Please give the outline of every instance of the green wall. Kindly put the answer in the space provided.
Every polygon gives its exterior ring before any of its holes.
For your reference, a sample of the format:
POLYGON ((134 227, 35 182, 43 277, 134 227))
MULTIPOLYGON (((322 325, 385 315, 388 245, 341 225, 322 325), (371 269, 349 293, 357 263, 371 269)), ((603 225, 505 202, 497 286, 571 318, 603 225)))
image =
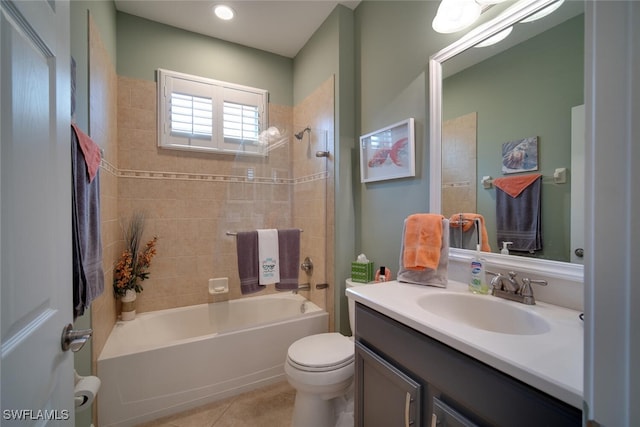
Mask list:
POLYGON ((118 11, 117 18, 117 75, 134 78, 155 81, 155 69, 162 68, 269 90, 270 102, 281 105, 293 105, 293 93, 292 88, 293 68, 291 59, 278 55, 201 35, 154 22, 118 11))
MULTIPOLYGON (((556 167, 571 167, 571 107, 583 104, 584 68, 584 16, 580 15, 512 48, 444 80, 443 85, 443 120, 455 118, 474 111, 478 113, 477 142, 478 154, 476 183, 485 175, 501 177, 501 143, 538 135, 539 173, 543 174, 542 201, 543 250, 536 253, 536 257, 570 262, 570 180, 565 184, 555 184, 550 180, 556 167)), ((487 190, 478 185, 478 212, 485 216, 491 247, 497 253, 495 207, 495 189, 487 190)))
MULTIPOLYGON (((416 177, 363 184, 359 184, 359 175, 354 186, 356 205, 356 253, 364 252, 377 266, 386 265, 397 273, 403 219, 413 212, 429 212, 429 119, 428 58, 464 35, 464 31, 451 34, 437 34, 431 28, 431 21, 435 15, 439 2, 423 1, 365 1, 356 8, 356 135, 365 134, 408 117, 416 118, 416 177)), ((581 95, 568 102, 573 106, 582 103, 583 75, 575 69, 584 48, 583 41, 574 39, 559 43, 555 42, 541 48, 566 49, 569 43, 574 51, 561 60, 571 62, 571 67, 563 72, 572 79, 570 85, 581 95)), ((563 211, 561 223, 565 224, 569 220, 564 207, 569 205, 568 193, 570 184, 556 190, 555 202, 549 203, 543 217, 554 216, 558 206, 563 211)), ((494 17, 509 5, 500 4, 485 12, 478 25, 494 17)), ((546 80, 548 71, 537 63, 529 81, 546 80)), ((555 142, 543 143, 539 127, 531 134, 541 136, 541 149, 552 155, 555 142)), ((543 159, 541 164, 546 168, 569 167, 565 160, 560 164, 543 159)), ((516 93, 525 93, 520 83, 515 89, 516 93)), ((477 171, 484 172, 486 166, 480 165, 477 171)), ((547 242, 557 239, 557 235, 547 238, 547 242)), ((570 115, 570 108, 563 111, 570 115)), ((493 172, 494 177, 501 175, 493 172)), ((536 119, 537 124, 543 119, 536 119)))
POLYGON ((409 214, 428 211, 428 89, 428 57, 438 50, 430 36, 430 20, 438 6, 437 2, 365 1, 356 8, 356 101, 357 135, 363 135, 410 117, 415 119, 416 141, 416 177, 360 184, 359 164, 354 165, 357 233, 356 253, 351 254, 351 261, 363 251, 376 267, 384 265, 391 269, 394 279, 397 272, 403 221, 409 214))

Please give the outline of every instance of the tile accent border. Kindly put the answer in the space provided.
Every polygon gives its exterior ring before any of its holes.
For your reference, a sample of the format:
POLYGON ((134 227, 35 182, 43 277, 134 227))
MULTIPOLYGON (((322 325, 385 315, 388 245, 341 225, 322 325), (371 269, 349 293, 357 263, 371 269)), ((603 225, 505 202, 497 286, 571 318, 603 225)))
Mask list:
POLYGON ((252 177, 233 175, 203 174, 197 174, 176 172, 135 170, 125 169, 119 169, 104 159, 102 159, 101 168, 106 171, 119 178, 157 179, 162 180, 197 181, 238 183, 284 185, 299 184, 328 179, 330 176, 328 171, 325 171, 295 178, 252 177))

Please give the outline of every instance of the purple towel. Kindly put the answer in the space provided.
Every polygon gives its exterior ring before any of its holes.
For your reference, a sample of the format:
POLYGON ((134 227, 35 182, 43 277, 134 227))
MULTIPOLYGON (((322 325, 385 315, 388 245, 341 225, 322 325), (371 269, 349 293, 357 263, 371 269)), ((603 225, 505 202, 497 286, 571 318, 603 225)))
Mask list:
POLYGON ((255 293, 265 288, 259 285, 258 238, 258 233, 255 231, 238 232, 236 238, 238 269, 240 280, 241 293, 246 294, 255 293))
POLYGON ((542 178, 540 177, 527 187, 515 198, 498 188, 496 190, 496 218, 498 247, 502 247, 502 241, 508 241, 513 242, 509 250, 533 253, 543 249, 541 222, 541 184, 542 178))
POLYGON ((73 262, 72 266, 73 278, 73 315, 74 319, 82 315, 94 299, 101 295, 104 289, 104 276, 102 264, 101 222, 100 211, 100 187, 99 170, 96 171, 95 179, 91 180, 88 175, 87 166, 75 129, 72 128, 71 137, 72 213, 72 250, 73 262))
POLYGON ((280 266, 280 282, 276 283, 275 288, 278 290, 290 290, 298 288, 298 275, 300 260, 300 229, 284 229, 278 231, 279 258, 280 266))

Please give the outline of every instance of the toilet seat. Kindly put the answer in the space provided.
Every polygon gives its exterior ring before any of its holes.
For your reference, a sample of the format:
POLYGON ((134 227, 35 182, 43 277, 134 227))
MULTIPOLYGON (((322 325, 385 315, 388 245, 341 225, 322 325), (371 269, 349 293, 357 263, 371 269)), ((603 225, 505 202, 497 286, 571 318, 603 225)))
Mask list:
POLYGON ((338 333, 324 333, 305 337, 297 341, 290 346, 288 351, 287 358, 288 363, 293 367, 302 371, 309 372, 326 372, 336 370, 354 363, 354 343, 346 337, 338 333))

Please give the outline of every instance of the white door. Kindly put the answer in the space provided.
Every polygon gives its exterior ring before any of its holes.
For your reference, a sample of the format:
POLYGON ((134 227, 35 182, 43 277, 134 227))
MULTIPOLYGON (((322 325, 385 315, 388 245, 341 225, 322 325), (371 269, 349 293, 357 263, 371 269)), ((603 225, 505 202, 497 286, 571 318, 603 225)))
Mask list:
POLYGON ((55 0, 21 1, 1 1, 0 6, 0 89, 1 101, 0 148, 1 220, 0 234, 1 246, 0 302, 1 314, 1 425, 73 425, 73 354, 61 350, 61 336, 64 326, 73 321, 72 304, 70 130, 70 82, 69 3, 55 0))
POLYGON ((585 238, 585 184, 585 107, 584 104, 572 108, 571 160, 571 246, 570 261, 573 263, 584 264, 583 257, 581 253, 584 250, 585 238))

